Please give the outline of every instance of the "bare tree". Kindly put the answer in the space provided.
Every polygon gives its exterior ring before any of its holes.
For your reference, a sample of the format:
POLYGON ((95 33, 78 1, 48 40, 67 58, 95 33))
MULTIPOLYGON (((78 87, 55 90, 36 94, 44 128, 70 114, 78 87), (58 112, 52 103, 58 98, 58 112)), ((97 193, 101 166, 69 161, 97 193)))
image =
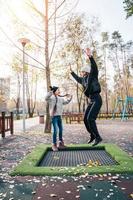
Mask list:
POLYGON ((129 81, 130 73, 128 61, 129 54, 128 52, 131 47, 132 47, 132 43, 130 40, 130 44, 128 47, 128 43, 124 43, 124 42, 121 35, 118 31, 114 31, 112 35, 113 44, 112 42, 110 45, 112 52, 112 60, 115 67, 115 73, 116 71, 115 78, 115 83, 117 84, 115 90, 117 90, 118 95, 119 95, 123 100, 125 96, 129 96, 129 81), (129 46, 129 50, 128 48, 129 46))
POLYGON ((106 107, 106 111, 107 115, 109 111, 108 98, 108 91, 107 76, 107 49, 109 46, 109 40, 108 42, 109 38, 108 34, 107 32, 103 32, 102 35, 102 46, 103 60, 104 75, 105 94, 105 99, 106 107))
POLYGON ((26 87, 27 103, 27 108, 29 116, 29 117, 33 117, 34 111, 35 111, 36 103, 37 91, 38 75, 35 70, 31 69, 31 70, 30 74, 28 70, 26 74, 26 80, 25 78, 26 83, 26 87), (28 75, 31 74, 31 76, 28 75))
MULTIPOLYGON (((71 21, 68 19, 64 27, 65 30, 63 36, 63 41, 65 41, 64 47, 60 50, 59 57, 59 61, 61 58, 63 62, 66 63, 66 67, 68 64, 69 61, 73 66, 75 69, 77 74, 80 76, 79 72, 83 64, 83 59, 82 54, 83 54, 82 50, 83 46, 83 41, 85 41, 87 36, 87 28, 83 23, 82 16, 81 16, 76 15, 71 18, 71 21)), ((78 112, 81 112, 81 106, 83 98, 83 91, 78 83, 75 83, 76 94, 77 98, 78 108, 78 112)), ((66 78, 69 78, 69 76, 66 76, 66 78)), ((68 72, 67 70, 66 73, 68 72)))
MULTIPOLYGON (((33 10, 34 11, 40 16, 43 22, 44 28, 44 44, 45 66, 45 73, 47 92, 49 89, 50 84, 51 86, 51 67, 52 59, 55 47, 56 42, 57 40, 60 36, 57 31, 57 27, 59 24, 59 19, 64 16, 68 14, 63 11, 66 9, 64 4, 67 2, 68 3, 66 0, 61 0, 57 2, 57 0, 51 1, 53 2, 48 2, 48 0, 45 0, 44 3, 44 9, 45 7, 44 13, 39 11, 36 7, 32 1, 27 2, 33 10), (57 21, 58 19, 58 23, 57 25, 57 21), (62 13, 62 17, 61 15, 62 13)), ((49 112, 49 108, 47 103, 46 108, 46 119, 45 128, 45 132, 50 132, 51 130, 51 126, 49 112)), ((60 27, 62 23, 60 19, 60 27)))
MULTIPOLYGON (((43 11, 38 8, 36 3, 31 0, 25 0, 26 5, 28 5, 31 17, 33 12, 33 19, 35 26, 29 25, 28 25, 26 21, 24 22, 17 17, 15 13, 11 11, 11 6, 12 5, 8 6, 11 12, 10 14, 14 16, 15 20, 17 21, 16 26, 23 27, 25 27, 26 31, 24 32, 29 32, 35 40, 34 42, 30 41, 35 45, 41 49, 41 53, 44 55, 45 63, 46 64, 42 64, 36 59, 35 59, 28 54, 26 55, 28 56, 40 65, 44 67, 44 72, 45 72, 44 76, 46 80, 46 84, 47 92, 49 89, 50 84, 51 86, 51 78, 50 76, 52 63, 52 59, 55 47, 56 41, 60 36, 60 34, 58 34, 57 27, 58 25, 58 31, 60 26, 61 27, 63 22, 68 15, 76 5, 78 1, 78 0, 75 2, 74 0, 73 6, 69 6, 72 5, 72 1, 60 0, 59 1, 55 0, 54 0, 50 2, 47 0, 42 1, 44 9, 43 11), (39 40, 39 43, 35 42, 35 41, 39 40)), ((46 107, 46 117, 45 132, 50 132, 51 128, 50 123, 50 119, 48 105, 46 107)), ((42 62, 44 63, 44 59, 42 62)))
POLYGON ((110 43, 110 47, 112 54, 111 52, 113 64, 116 70, 115 80, 116 86, 118 93, 118 95, 122 98, 124 98, 123 93, 122 82, 121 71, 120 67, 119 52, 119 45, 121 38, 121 36, 118 31, 114 31, 112 34, 112 43, 110 43))
POLYGON ((13 99, 15 104, 16 110, 16 115, 17 119, 20 119, 20 107, 21 99, 20 95, 21 89, 21 76, 22 70, 20 61, 18 60, 19 54, 15 54, 17 55, 13 58, 12 64, 12 68, 15 74, 16 80, 15 85, 16 83, 16 88, 18 89, 14 90, 15 92, 13 99))

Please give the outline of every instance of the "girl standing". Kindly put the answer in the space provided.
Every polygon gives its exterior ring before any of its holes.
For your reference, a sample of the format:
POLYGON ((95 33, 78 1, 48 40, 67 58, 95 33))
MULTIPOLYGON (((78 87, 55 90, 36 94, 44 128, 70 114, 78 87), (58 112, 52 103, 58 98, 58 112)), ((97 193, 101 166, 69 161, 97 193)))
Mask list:
POLYGON ((62 121, 63 105, 64 105, 68 104, 71 100, 72 98, 73 97, 69 95, 65 95, 67 96, 67 100, 66 100, 60 96, 60 92, 59 87, 53 86, 54 87, 50 87, 51 91, 49 91, 45 98, 45 99, 49 104, 50 111, 50 115, 52 120, 53 132, 53 139, 52 150, 54 151, 58 151, 58 149, 62 149, 65 148, 64 142, 63 139, 63 128, 62 121), (59 128, 59 144, 57 148, 57 134, 59 128))

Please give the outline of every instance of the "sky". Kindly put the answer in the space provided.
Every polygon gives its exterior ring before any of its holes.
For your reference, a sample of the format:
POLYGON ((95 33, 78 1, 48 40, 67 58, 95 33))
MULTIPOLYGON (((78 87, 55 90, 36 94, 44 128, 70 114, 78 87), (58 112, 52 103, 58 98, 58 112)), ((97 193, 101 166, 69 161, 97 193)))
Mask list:
MULTIPOLYGON (((85 13, 87 17, 92 16, 97 16, 99 19, 101 23, 101 30, 99 31, 109 32, 110 34, 115 31, 118 30, 121 34, 125 42, 129 40, 133 40, 133 17, 126 19, 126 14, 123 7, 123 0, 79 0, 79 2, 77 6, 72 12, 85 13)), ((6 47, 8 46, 0 44, 0 77, 3 77, 10 76, 11 72, 10 68, 7 63, 6 68, 1 61, 3 57, 5 61, 9 59, 8 55, 12 54, 11 53, 11 50, 6 47)), ((7 1, 13 8, 15 13, 22 19, 31 20, 25 15, 28 13, 24 13, 24 9, 22 8, 24 0, 7 0, 7 1)), ((0 18, 0 27, 1 25, 11 38, 12 36, 12 30, 8 30, 11 29, 6 25, 8 21, 8 17, 9 17, 6 12, 6 3, 4 8, 0 7, 0 11, 3 11, 0 18)), ((3 41, 4 43, 4 37, 2 33, 2 36, 0 31, 0 42, 3 41)), ((17 39, 18 38, 12 38, 16 43, 17 39)), ((44 0, 39 0, 37 2, 41 2, 44 0)), ((40 6, 39 3, 38 6, 40 6)))
POLYGON ((103 31, 107 31, 111 33, 116 30, 120 30, 119 31, 122 35, 125 41, 132 40, 133 40, 133 17, 126 19, 126 12, 124 11, 123 4, 123 0, 79 0, 79 3, 76 9, 77 12, 86 13, 87 16, 92 15, 92 16, 94 15, 98 17, 101 22, 101 30, 103 31))
MULTIPOLYGON (((117 30, 121 33, 123 38, 125 42, 129 40, 133 40, 133 17, 126 19, 126 14, 123 7, 123 0, 79 0, 77 7, 72 12, 85 13, 89 18, 90 14, 92 16, 97 16, 99 19, 101 23, 101 30, 99 31, 107 31, 111 34, 113 31, 117 30)), ((30 17, 29 19, 27 13, 23 7, 24 1, 22 0, 7 0, 8 4, 12 7, 17 16, 21 19, 25 20, 25 18, 30 21, 30 17)), ((3 3, 4 6, 0 8, 0 13, 2 13, 0 19, 0 24, 9 35, 9 27, 4 25, 8 23, 8 19, 9 17, 6 11, 7 6, 5 2, 5 6, 3 3)), ((11 50, 8 50, 6 45, 2 46, 2 48, 0 44, 0 61, 2 56, 5 60, 6 58, 10 51, 11 50)), ((43 5, 38 2, 42 3, 42 0, 38 0, 37 6, 39 7, 43 5)), ((0 43, 3 39, 4 42, 4 37, 2 33, 2 36, 0 31, 0 43)), ((4 75, 8 73, 4 73, 6 72, 2 70, 4 75)), ((10 31, 10 37, 12 37, 11 32, 13 31, 10 31)), ((75 1, 76 2, 78 0, 73 0, 73 2, 75 1)), ((14 42, 16 42, 15 39, 14 37, 14 42)), ((0 73, 2 73, 1 70, 0 73)))

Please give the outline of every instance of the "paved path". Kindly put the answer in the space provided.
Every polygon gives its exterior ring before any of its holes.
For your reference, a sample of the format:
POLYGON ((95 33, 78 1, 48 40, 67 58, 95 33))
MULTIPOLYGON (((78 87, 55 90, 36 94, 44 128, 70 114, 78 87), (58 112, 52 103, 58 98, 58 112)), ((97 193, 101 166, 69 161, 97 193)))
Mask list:
MULTIPOLYGON (((8 173, 19 162, 38 144, 43 143, 51 143, 51 134, 44 134, 44 125, 39 125, 37 117, 27 122, 28 131, 24 134, 20 132, 19 123, 15 125, 15 135, 7 137, 0 143, 0 200, 31 200, 29 199, 35 200, 39 199, 46 200, 73 200, 80 199, 80 195, 82 190, 86 190, 85 186, 89 187, 94 182, 101 181, 101 184, 105 180, 114 185, 114 187, 119 188, 123 194, 123 198, 130 199, 131 200, 133 195, 132 184, 133 186, 133 175, 126 175, 116 174, 115 176, 110 174, 98 175, 88 176, 90 175, 84 175, 77 177, 32 177, 28 176, 24 177, 19 176, 17 177, 10 177, 8 173)), ((118 120, 113 121, 111 120, 99 120, 98 123, 99 130, 103 138, 104 142, 114 143, 121 147, 125 151, 131 156, 133 155, 133 121, 122 122, 118 120)), ((87 143, 89 136, 85 129, 83 124, 64 124, 64 139, 66 144, 75 143, 87 143)), ((97 199, 101 200, 96 191, 93 190, 95 197, 93 200, 97 199)), ((112 199, 112 198, 109 194, 103 200, 112 199)), ((119 198, 115 199, 114 200, 119 200, 119 198)), ((111 190, 110 193, 114 193, 111 190)))
MULTIPOLYGON (((39 125, 39 117, 35 117, 33 118, 29 118, 25 120, 26 130, 27 132, 28 129, 37 125, 39 125)), ((15 120, 14 123, 14 129, 15 133, 18 132, 22 132, 23 128, 23 120, 15 120)))

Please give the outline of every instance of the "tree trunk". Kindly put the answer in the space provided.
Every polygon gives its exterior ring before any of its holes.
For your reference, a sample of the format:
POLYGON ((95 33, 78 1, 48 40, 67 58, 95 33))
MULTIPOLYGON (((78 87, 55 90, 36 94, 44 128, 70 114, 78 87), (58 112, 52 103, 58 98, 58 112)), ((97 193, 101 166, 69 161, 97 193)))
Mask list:
POLYGON ((79 97, 79 86, 77 82, 76 89, 77 99, 78 107, 78 111, 80 114, 81 111, 81 107, 79 97))
POLYGON ((31 112, 29 114, 29 118, 33 118, 33 114, 35 113, 31 112))
POLYGON ((16 117, 18 121, 20 118, 19 107, 20 109, 20 98, 18 96, 16 104, 16 117))
MULTIPOLYGON (((49 86, 51 85, 50 76, 49 60, 49 51, 48 44, 49 46, 48 37, 48 0, 45 0, 45 14, 46 12, 45 21, 45 55, 46 71, 46 77, 47 91, 49 90, 49 86)), ((46 109, 46 117, 45 128, 44 132, 46 133, 50 133, 51 131, 51 123, 49 111, 49 106, 47 102, 46 109)))
POLYGON ((127 64, 126 59, 126 55, 125 50, 122 52, 123 56, 122 55, 123 60, 122 58, 123 64, 123 69, 125 84, 125 89, 126 91, 125 90, 126 96, 130 96, 129 91, 129 85, 127 72, 126 68, 127 64))
POLYGON ((31 99, 27 98, 27 108, 29 117, 30 117, 31 109, 30 104, 30 100, 31 99))
POLYGON ((16 105, 16 116, 19 121, 20 118, 20 86, 21 88, 20 81, 20 77, 18 73, 17 74, 17 100, 15 101, 16 105))
MULTIPOLYGON (((36 104, 36 100, 37 88, 37 75, 36 78, 35 85, 36 83, 35 89, 35 93, 33 98, 33 92, 32 94, 33 87, 31 87, 31 96, 29 90, 29 85, 27 81, 27 105, 29 118, 32 118, 34 114, 36 104)), ((32 79, 32 83, 33 85, 33 81, 32 79)))
POLYGON ((105 48, 104 57, 104 62, 105 76, 105 95, 106 109, 106 113, 107 115, 109 111, 108 110, 108 93, 107 80, 107 73, 106 66, 107 68, 106 63, 106 50, 105 48))
POLYGON ((117 48, 115 53, 116 55, 116 59, 118 71, 118 75, 119 79, 118 84, 120 92, 120 95, 123 100, 123 91, 121 85, 121 76, 119 62, 118 55, 117 48))
POLYGON ((107 85, 106 88, 105 95, 106 101, 105 99, 106 103, 106 114, 110 113, 109 112, 108 105, 108 96, 107 85))

